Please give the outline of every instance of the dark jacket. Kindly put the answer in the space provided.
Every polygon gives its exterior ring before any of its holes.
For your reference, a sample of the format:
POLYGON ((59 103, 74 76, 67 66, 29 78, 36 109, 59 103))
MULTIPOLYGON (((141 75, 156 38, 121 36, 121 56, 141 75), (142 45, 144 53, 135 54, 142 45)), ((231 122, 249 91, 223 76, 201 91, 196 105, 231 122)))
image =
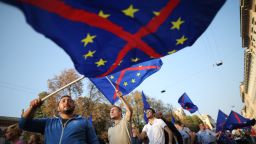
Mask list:
MULTIPOLYGON (((162 119, 166 124, 172 132, 173 134, 177 139, 178 144, 183 144, 183 140, 181 135, 177 129, 174 125, 173 123, 169 122, 163 118, 162 119)), ((168 144, 169 140, 168 134, 165 130, 164 132, 165 136, 165 144, 168 144)), ((173 144, 176 144, 176 142, 174 138, 173 139, 173 144)))

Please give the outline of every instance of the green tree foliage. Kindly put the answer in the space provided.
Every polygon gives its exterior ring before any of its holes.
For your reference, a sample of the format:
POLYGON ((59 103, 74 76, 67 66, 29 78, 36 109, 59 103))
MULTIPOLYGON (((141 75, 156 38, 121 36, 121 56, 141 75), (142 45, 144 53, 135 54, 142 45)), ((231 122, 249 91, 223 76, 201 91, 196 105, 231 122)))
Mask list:
POLYGON ((87 81, 87 96, 79 97, 75 100, 76 102, 76 113, 82 115, 82 116, 87 118, 91 116, 92 116, 92 119, 94 127, 99 138, 103 140, 103 141, 107 141, 107 131, 110 126, 111 126, 111 122, 109 114, 111 106, 109 102, 107 100, 90 81, 87 81))
POLYGON ((144 115, 143 103, 142 99, 141 92, 137 91, 134 92, 129 95, 130 100, 130 104, 133 108, 133 117, 132 115, 133 122, 137 127, 141 129, 145 123, 144 120, 143 113, 144 115))
MULTIPOLYGON (((38 118, 42 118, 48 116, 46 112, 44 111, 46 108, 45 103, 43 103, 42 106, 37 108, 35 112, 33 117, 38 118)), ((40 99, 41 99, 48 95, 48 93, 44 91, 40 93, 38 94, 40 95, 38 95, 40 99)))
MULTIPOLYGON (((133 123, 141 130, 146 123, 145 124, 144 117, 144 112, 143 105, 142 96, 140 91, 136 91, 134 92, 133 92, 127 96, 127 100, 133 108, 133 115, 132 120, 133 118, 133 123)), ((171 121, 171 117, 173 108, 173 106, 169 104, 164 104, 161 100, 157 100, 154 98, 150 98, 146 96, 147 98, 147 100, 150 106, 151 107, 157 111, 161 111, 164 115, 165 118, 169 121, 171 121)))
POLYGON ((107 99, 103 96, 99 90, 89 81, 87 81, 87 96, 82 97, 78 97, 76 101, 77 106, 76 111, 78 113, 82 115, 83 116, 88 117, 93 114, 92 113, 96 105, 96 104, 101 103, 108 103, 107 99))
POLYGON ((185 116, 182 121, 182 123, 186 126, 190 128, 190 130, 195 131, 193 132, 197 132, 199 129, 198 125, 203 122, 201 120, 197 115, 192 115, 194 116, 185 116))
POLYGON ((154 98, 150 98, 149 101, 150 108, 151 106, 155 111, 159 111, 164 112, 166 111, 164 104, 161 100, 158 100, 154 98))
MULTIPOLYGON (((54 78, 48 80, 48 87, 50 92, 53 92, 64 86, 77 79, 81 77, 74 69, 68 69, 66 70, 65 70, 59 75, 54 76, 54 78)), ((58 95, 68 95, 78 97, 76 96, 81 96, 81 95, 83 91, 83 85, 82 81, 80 81, 74 84, 69 86, 63 90, 58 93, 58 95)))
POLYGON ((95 105, 94 110, 92 114, 92 118, 93 124, 95 128, 97 134, 100 138, 106 142, 108 137, 107 136, 107 132, 109 127, 112 126, 112 122, 109 115, 110 110, 111 106, 108 104, 103 103, 99 103, 95 105))
MULTIPOLYGON (((43 110, 46 115, 51 117, 57 114, 56 107, 57 109, 57 104, 59 97, 65 95, 69 95, 73 97, 76 97, 81 96, 81 95, 83 91, 83 85, 81 81, 78 82, 70 86, 56 94, 56 95, 49 98, 44 102, 44 106, 45 106, 43 110)), ((73 69, 69 69, 65 70, 59 75, 54 76, 54 78, 48 80, 48 85, 49 93, 51 93, 66 85, 75 80, 79 78, 81 76, 73 69)))

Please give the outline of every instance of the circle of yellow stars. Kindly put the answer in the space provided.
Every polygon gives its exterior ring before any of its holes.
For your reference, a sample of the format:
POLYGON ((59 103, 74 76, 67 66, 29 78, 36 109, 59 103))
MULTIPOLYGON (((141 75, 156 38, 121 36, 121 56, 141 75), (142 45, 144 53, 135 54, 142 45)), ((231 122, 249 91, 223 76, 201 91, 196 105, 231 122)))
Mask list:
MULTIPOLYGON (((133 4, 130 4, 127 8, 122 10, 122 13, 126 16, 130 17, 131 18, 135 18, 136 13, 140 11, 137 7, 136 9, 133 4)), ((93 44, 95 39, 98 36, 88 33, 87 33, 86 37, 81 40, 85 48, 89 46, 87 45, 93 44)), ((171 24, 170 30, 180 30, 182 26, 185 22, 180 16, 176 21, 172 21, 171 24)), ((182 45, 189 39, 184 35, 183 34, 180 38, 176 39, 176 45, 182 45)), ((104 10, 99 10, 98 12, 98 16, 103 18, 106 19, 110 18, 111 15, 110 14, 103 11, 104 10)), ((86 59, 94 57, 94 55, 96 52, 96 50, 92 51, 93 50, 88 50, 86 54, 85 54, 82 56, 86 59)), ((107 62, 107 60, 105 60, 102 58, 99 59, 99 60, 95 62, 95 63, 97 67, 104 66, 107 62)), ((139 62, 140 58, 136 57, 135 58, 131 58, 131 62, 135 63, 139 62)), ((158 16, 162 13, 159 11, 154 11, 152 13, 156 16, 158 16)), ((170 51, 169 50, 168 54, 172 54, 176 52, 176 50, 174 49, 170 51)), ((135 79, 130 82, 134 83, 135 81, 135 79)), ((128 84, 129 83, 125 84, 123 84, 127 86, 128 84)), ((121 63, 120 61, 119 66, 121 63)))

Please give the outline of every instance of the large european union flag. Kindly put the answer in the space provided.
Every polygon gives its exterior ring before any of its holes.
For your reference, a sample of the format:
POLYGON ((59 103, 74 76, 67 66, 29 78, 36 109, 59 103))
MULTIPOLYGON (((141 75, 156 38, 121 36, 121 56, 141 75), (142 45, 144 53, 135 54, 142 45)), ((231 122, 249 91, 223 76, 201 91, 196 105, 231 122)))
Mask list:
POLYGON ((183 93, 181 97, 178 99, 178 103, 180 104, 183 109, 187 110, 191 113, 193 113, 197 111, 198 109, 199 108, 195 105, 193 103, 190 99, 186 93, 183 93))
POLYGON ((155 59, 153 60, 141 63, 125 69, 121 71, 105 77, 99 78, 89 78, 94 84, 101 92, 110 102, 112 104, 113 104, 118 100, 116 94, 115 90, 121 91, 123 95, 125 95, 129 93, 142 83, 145 79, 156 72, 161 68, 162 64, 162 63, 161 59, 155 59))
POLYGON ((224 4, 225 0, 149 0, 145 1, 141 0, 124 0, 120 1, 112 0, 23 0, 0 0, 7 3, 12 4, 20 8, 25 15, 27 22, 38 32, 52 40, 62 48, 71 58, 78 72, 87 77, 102 77, 114 73, 138 63, 165 56, 176 52, 187 46, 191 46, 206 29, 220 8, 224 4))
POLYGON ((216 128, 216 132, 222 131, 226 122, 228 116, 223 112, 220 110, 219 110, 217 119, 216 128))
POLYGON ((150 106, 145 95, 143 91, 142 92, 142 96, 141 94, 143 103, 144 115, 144 119, 147 124, 148 122, 148 118, 146 116, 146 111, 149 107, 150 109, 150 106))
MULTIPOLYGON (((226 121, 226 123, 224 127, 225 127, 225 129, 231 130, 239 128, 242 128, 251 127, 252 121, 254 121, 244 117, 236 112, 232 111, 231 111, 226 121)), ((255 125, 255 122, 254 123, 255 125)))

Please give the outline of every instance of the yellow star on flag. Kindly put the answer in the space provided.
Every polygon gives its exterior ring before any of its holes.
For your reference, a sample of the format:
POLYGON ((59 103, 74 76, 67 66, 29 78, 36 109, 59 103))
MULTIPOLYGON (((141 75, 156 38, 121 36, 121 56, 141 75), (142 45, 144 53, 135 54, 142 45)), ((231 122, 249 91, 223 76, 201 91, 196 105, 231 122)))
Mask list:
POLYGON ((133 80, 132 78, 131 83, 135 83, 136 82, 134 78, 133 80))
POLYGON ((101 59, 98 61, 94 63, 97 64, 97 67, 102 66, 104 66, 107 61, 105 61, 102 59, 101 59))
POLYGON ((135 75, 139 77, 139 76, 142 74, 138 73, 135 75))
POLYGON ((84 46, 85 48, 88 43, 93 43, 94 42, 93 39, 97 36, 95 35, 91 36, 90 33, 87 33, 87 35, 83 40, 82 38, 81 42, 84 43, 84 46))
POLYGON ((112 75, 111 74, 110 79, 114 79, 114 76, 112 75))
POLYGON ((134 5, 130 5, 128 8, 122 11, 125 15, 130 17, 134 18, 134 14, 138 11, 140 10, 138 9, 136 9, 132 6, 134 5))
POLYGON ((160 14, 160 12, 154 11, 153 10, 153 14, 156 16, 159 16, 160 14))
POLYGON ((180 39, 176 39, 177 43, 176 41, 176 45, 183 44, 184 44, 184 42, 189 38, 187 38, 183 35, 180 39))
POLYGON ((129 84, 126 82, 124 82, 123 85, 126 86, 129 84))
POLYGON ((137 58, 131 58, 131 61, 133 62, 137 62, 141 59, 137 58))
POLYGON ((176 50, 171 50, 173 51, 169 51, 168 54, 172 54, 176 52, 176 50))
POLYGON ((184 21, 182 21, 180 17, 179 17, 177 21, 170 22, 172 23, 172 25, 171 29, 175 29, 180 30, 180 27, 182 23, 183 25, 184 21))
POLYGON ((101 18, 106 18, 106 19, 111 15, 109 14, 104 13, 101 9, 98 14, 98 16, 103 17, 101 18))
POLYGON ((89 57, 93 57, 93 54, 97 51, 91 51, 89 50, 87 54, 84 55, 84 58, 87 59, 89 57))

